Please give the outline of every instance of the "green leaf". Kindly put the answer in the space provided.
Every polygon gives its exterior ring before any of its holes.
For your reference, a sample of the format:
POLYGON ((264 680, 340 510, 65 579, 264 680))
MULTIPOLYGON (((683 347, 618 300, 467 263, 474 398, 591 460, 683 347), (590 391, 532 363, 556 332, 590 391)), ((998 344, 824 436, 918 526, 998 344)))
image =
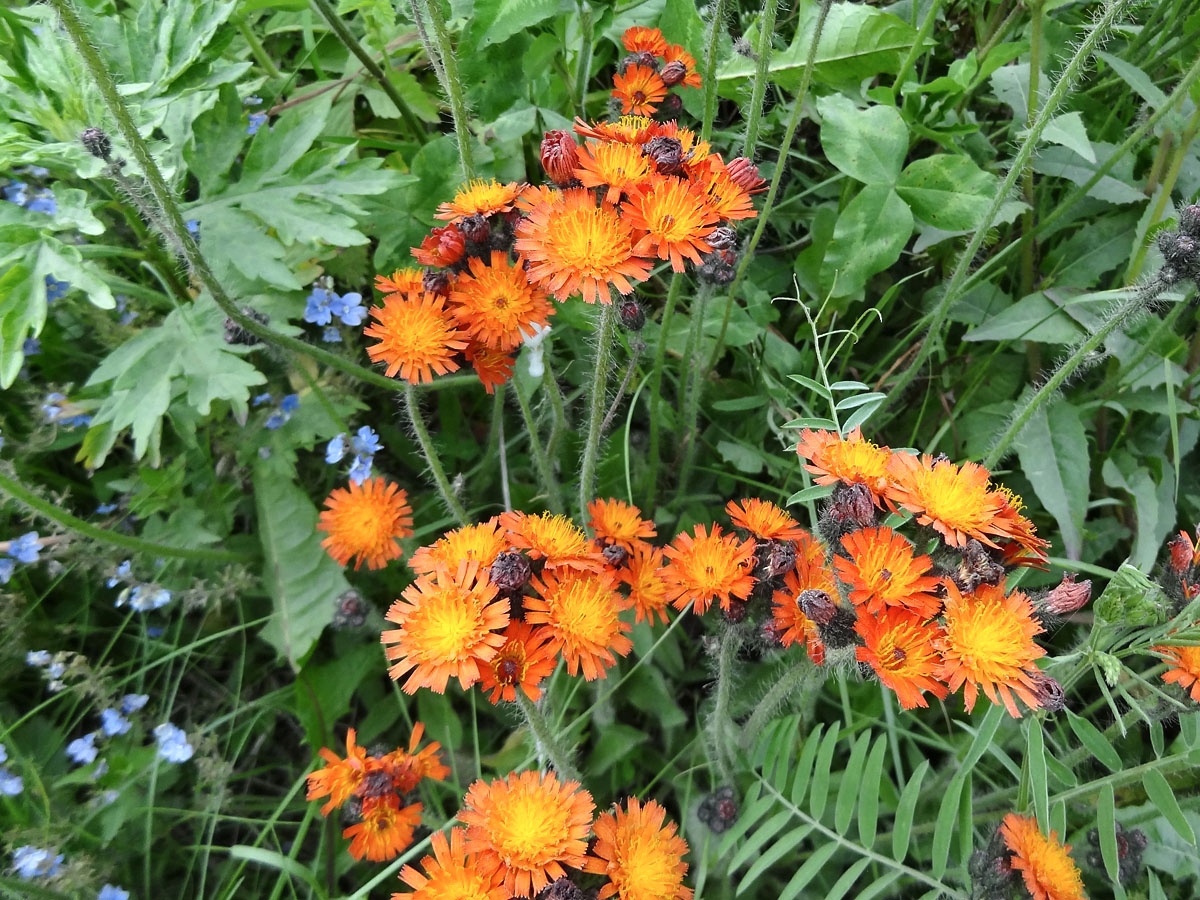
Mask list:
POLYGON ((476 0, 472 13, 467 39, 479 49, 495 43, 500 43, 517 34, 554 15, 558 9, 558 0, 476 0))
POLYGON ((779 894, 779 900, 794 900, 800 893, 817 875, 837 850, 839 845, 835 842, 831 841, 817 847, 809 858, 794 874, 779 894))
POLYGON ((897 193, 908 204, 917 219, 944 231, 965 231, 977 228, 991 205, 997 188, 997 178, 977 166, 970 158, 962 155, 938 154, 918 159, 905 168, 899 177, 896 187, 897 193))
POLYGON ((789 374, 788 378, 808 388, 827 400, 833 399, 828 389, 821 383, 813 379, 803 375, 789 374))
POLYGON ((834 751, 838 742, 839 730, 833 727, 825 736, 820 747, 816 758, 809 801, 809 809, 813 818, 819 820, 824 813, 830 784, 830 772, 834 751))
POLYGON ((821 117, 820 138, 827 159, 839 170, 850 177, 867 184, 893 185, 900 174, 908 147, 908 130, 898 110, 893 106, 876 105, 861 109, 845 96, 836 94, 819 98, 816 104, 821 117))
POLYGON ((336 598, 351 588, 341 568, 324 550, 317 527, 318 513, 310 499, 287 474, 259 459, 254 472, 254 491, 259 533, 264 555, 263 581, 274 604, 273 614, 260 634, 296 671, 334 614, 336 598))
POLYGON ((1089 498, 1090 462, 1087 439, 1078 410, 1065 400, 1059 399, 1048 406, 1043 405, 1033 415, 1016 442, 1022 470, 1031 483, 1038 498, 1058 524, 1067 557, 1073 560, 1081 559, 1083 544, 1083 524, 1089 498))
POLYGON ((936 878, 941 878, 947 867, 952 836, 957 820, 959 803, 966 779, 965 770, 959 770, 950 781, 946 791, 941 800, 936 818, 932 846, 931 874, 936 878))
MULTIPOLYGON (((797 827, 778 838, 764 851, 756 859, 739 882, 736 892, 739 895, 743 893, 759 878, 787 854, 796 849, 813 830, 813 826, 805 824, 797 827)), ((763 845, 755 841, 755 853, 763 845)), ((751 857, 747 856, 741 859, 743 863, 751 857)), ((792 816, 789 810, 785 815, 792 816)))
POLYGON ((1076 736, 1093 757, 1113 772, 1120 772, 1123 768, 1120 756, 1099 730, 1089 721, 1067 710, 1066 714, 1069 725, 1076 736))
POLYGON ((832 494, 836 485, 824 485, 816 484, 792 494, 787 500, 786 505, 791 505, 799 503, 804 503, 814 500, 822 499, 832 494))
POLYGON ((866 763, 859 791, 859 803, 858 826, 860 844, 869 849, 873 847, 877 832, 878 812, 884 756, 887 748, 887 735, 883 734, 877 738, 866 763))
POLYGON ((1048 776, 1043 731, 1040 721, 1035 718, 1031 718, 1028 725, 1026 749, 1026 755, 1029 765, 1029 779, 1033 803, 1039 828, 1045 833, 1049 827, 1049 807, 1048 776))
POLYGON ((1095 56, 1107 63, 1120 78, 1130 87, 1152 108, 1157 110, 1165 106, 1168 101, 1166 94, 1156 85, 1147 73, 1133 64, 1104 51, 1096 51, 1095 56))
POLYGON ((797 761, 789 794, 789 799, 794 806, 800 807, 803 802, 811 777, 814 761, 820 744, 824 723, 819 723, 807 738, 797 761))
MULTIPOLYGON (((743 800, 738 818, 734 825, 723 835, 719 850, 721 856, 727 855, 734 847, 739 845, 742 838, 751 829, 756 827, 763 815, 776 806, 776 799, 772 796, 765 796, 755 799, 752 794, 743 800)), ((758 791, 758 782, 756 782, 753 791, 758 791)))
POLYGON ((1149 769, 1143 776, 1142 781, 1149 799, 1167 820, 1176 833, 1185 841, 1193 845, 1197 843, 1195 834, 1190 824, 1184 815, 1174 794, 1165 777, 1157 769, 1149 769))
POLYGON ((1044 292, 1036 292, 1023 298, 969 331, 963 338, 967 341, 989 341, 1018 340, 1048 343, 1072 343, 1084 334, 1083 329, 1069 317, 1062 308, 1047 298, 1044 292))
MULTIPOLYGON (((1124 563, 1118 569, 1116 574, 1109 582, 1093 606, 1096 615, 1102 622, 1134 626, 1155 624, 1162 621, 1167 599, 1160 587, 1134 566, 1124 563)), ((1097 664, 1112 671, 1106 671, 1106 679, 1110 675, 1119 677, 1121 671, 1120 662, 1116 658, 1097 654, 1097 664)), ((1116 677, 1109 679, 1111 683, 1116 684, 1116 677)))
POLYGON ((284 873, 308 885, 315 895, 319 897, 327 896, 318 878, 309 867, 292 858, 266 848, 238 844, 229 847, 227 852, 232 859, 243 860, 272 868, 284 873))
POLYGON ((913 216, 908 206, 890 186, 880 184, 865 186, 846 206, 838 217, 833 236, 827 248, 820 274, 822 288, 832 296, 839 297, 856 293, 864 287, 868 278, 895 263, 913 231, 913 216))
POLYGON ((824 893, 822 900, 841 900, 847 893, 862 873, 873 861, 869 858, 862 858, 849 867, 828 891, 824 893))
MULTIPOLYGON (((1100 142, 1093 142, 1093 148, 1096 152, 1096 163, 1091 162, 1067 147, 1051 146, 1043 148, 1034 156, 1033 167, 1035 172, 1048 176, 1064 178, 1080 186, 1086 183, 1095 175, 1098 168, 1107 161, 1108 153, 1101 154, 1103 148, 1100 142)), ((1140 189, 1118 179, 1111 174, 1105 174, 1088 192, 1088 196, 1114 204, 1144 203, 1147 197, 1140 189)))
POLYGON ((1119 857, 1115 827, 1115 799, 1112 784, 1106 781, 1101 786, 1097 802, 1097 828, 1102 859, 1107 874, 1113 883, 1119 882, 1119 857))
POLYGON ((917 803, 920 798, 922 782, 930 767, 929 760, 922 760, 903 789, 898 802, 893 824, 892 845, 892 857, 899 862, 907 855, 911 834, 914 814, 917 803))
POLYGON ((1046 126, 1042 136, 1045 141, 1067 147, 1089 162, 1094 164, 1096 160, 1095 152, 1086 130, 1081 114, 1076 111, 1055 116, 1046 126))
POLYGON ((859 786, 863 773, 863 766, 871 741, 872 734, 868 731, 860 734, 854 743, 842 773, 842 780, 837 791, 834 820, 835 828, 839 834, 845 834, 852 818, 859 796, 859 786))

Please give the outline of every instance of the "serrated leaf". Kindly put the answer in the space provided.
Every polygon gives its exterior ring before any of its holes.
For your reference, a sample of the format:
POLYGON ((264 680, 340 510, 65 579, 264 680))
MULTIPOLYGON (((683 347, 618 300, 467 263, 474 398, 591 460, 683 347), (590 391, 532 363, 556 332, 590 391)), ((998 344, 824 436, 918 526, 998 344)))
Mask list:
POLYGON ((1176 833, 1185 841, 1193 845, 1197 843, 1195 833, 1180 807, 1178 802, 1166 778, 1158 770, 1150 769, 1143 775, 1142 782, 1148 797, 1166 819, 1176 833))
POLYGON ((878 813, 884 756, 887 748, 887 735, 880 735, 876 740, 865 766, 859 792, 858 831, 861 845, 869 850, 873 847, 877 833, 878 813))
POLYGON ((871 732, 863 732, 854 742, 842 773, 842 779, 837 792, 834 818, 835 828, 839 834, 844 834, 848 828, 859 798, 859 786, 863 773, 863 767, 872 737, 871 732))
POLYGON ((901 863, 907 854, 911 834, 914 812, 921 793, 922 782, 930 767, 929 760, 923 760, 907 782, 899 798, 893 824, 892 847, 892 857, 901 863))
POLYGON ((1016 444, 1022 470, 1031 483, 1038 498, 1059 526, 1067 558, 1074 560, 1081 559, 1083 544, 1083 525, 1089 497, 1090 463, 1087 438, 1078 410, 1065 400, 1059 399, 1051 404, 1039 407, 1020 434, 1016 444))

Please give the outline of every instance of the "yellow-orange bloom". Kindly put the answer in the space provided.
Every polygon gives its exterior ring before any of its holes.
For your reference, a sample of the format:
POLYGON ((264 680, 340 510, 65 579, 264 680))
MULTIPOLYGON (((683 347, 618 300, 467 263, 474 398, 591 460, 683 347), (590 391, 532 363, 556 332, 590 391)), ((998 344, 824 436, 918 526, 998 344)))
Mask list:
POLYGON ((321 815, 326 816, 335 808, 340 806, 353 795, 375 762, 366 752, 365 748, 356 744, 356 729, 349 729, 346 737, 347 757, 343 760, 328 748, 321 748, 318 753, 326 762, 326 766, 309 774, 307 778, 307 800, 311 801, 325 797, 331 798, 321 807, 321 815))
POLYGON ((409 559, 408 564, 416 574, 431 574, 441 567, 457 572, 460 563, 473 561, 484 567, 489 567, 500 553, 508 548, 508 538, 496 517, 484 522, 459 528, 448 532, 434 544, 420 548, 409 559))
POLYGON ((642 281, 649 276, 650 262, 637 256, 633 250, 632 228, 610 204, 597 204, 590 192, 582 188, 565 190, 559 199, 536 205, 517 226, 515 248, 529 263, 527 276, 561 301, 578 292, 586 303, 611 303, 610 285, 623 295, 633 292, 633 281, 642 281))
POLYGON ((855 631, 863 638, 865 646, 855 648, 857 661, 869 664, 883 684, 894 691, 903 709, 928 706, 922 691, 929 691, 942 700, 948 695, 947 687, 936 680, 936 674, 940 669, 941 659, 933 643, 941 636, 941 629, 935 624, 924 624, 921 618, 903 609, 888 609, 878 616, 862 609, 855 624, 855 631))
POLYGON ((738 502, 730 500, 724 508, 734 525, 747 531, 757 539, 767 541, 795 541, 812 538, 809 532, 797 524, 793 517, 773 503, 756 498, 748 498, 738 502))
POLYGON ((1165 654, 1165 661, 1173 667, 1161 675, 1165 683, 1176 683, 1186 691, 1190 686, 1190 695, 1193 700, 1200 704, 1200 646, 1173 646, 1154 646, 1155 651, 1165 654))
POLYGON ((990 489, 988 470, 973 462, 964 462, 961 467, 946 459, 897 453, 890 459, 888 469, 891 482, 887 491, 888 498, 914 514, 918 524, 931 526, 941 534, 949 546, 962 547, 970 537, 993 547, 998 546, 993 537, 1009 535, 1009 529, 999 517, 1007 502, 1005 498, 990 489))
POLYGON ((807 618, 800 607, 798 600, 800 594, 807 590, 821 590, 834 599, 839 595, 833 573, 825 566, 825 550, 819 542, 809 536, 797 541, 796 566, 786 574, 784 588, 774 592, 772 599, 773 625, 783 646, 787 647, 802 640, 806 643, 807 651, 813 662, 819 665, 824 662, 825 652, 816 624, 807 618))
POLYGON ((621 900, 691 900, 693 892, 682 883, 688 867, 682 860, 689 850, 686 842, 677 835, 675 822, 664 824, 665 809, 652 799, 643 806, 637 798, 629 797, 626 810, 619 806, 599 816, 594 827, 596 841, 593 850, 596 858, 587 859, 587 871, 607 876, 609 882, 599 891, 598 900, 616 895, 621 900))
POLYGON ((523 266, 510 264, 507 252, 492 251, 489 265, 476 256, 468 259, 469 272, 461 273, 451 289, 451 311, 466 336, 499 351, 509 351, 518 347, 524 339, 534 333, 533 325, 546 326, 555 309, 543 291, 528 282, 523 266))
POLYGON ((632 553, 648 539, 656 536, 656 530, 653 523, 641 518, 641 510, 637 507, 616 499, 597 499, 590 502, 587 507, 590 517, 589 526, 599 541, 620 546, 632 553))
POLYGON ((449 843, 444 832, 434 832, 430 839, 433 856, 425 855, 420 862, 424 875, 411 866, 403 866, 398 877, 414 891, 410 893, 394 893, 391 900, 508 900, 510 894, 504 886, 504 871, 499 868, 487 873, 465 849, 465 831, 458 827, 451 829, 449 843))
POLYGON ((739 220, 757 217, 750 192, 735 181, 726 169, 725 164, 719 154, 712 154, 700 165, 696 166, 691 170, 696 181, 704 190, 708 206, 716 217, 723 220, 739 220))
POLYGON ((395 270, 391 276, 375 275, 375 288, 386 296, 392 294, 419 293, 423 291, 423 270, 416 267, 409 267, 395 270))
POLYGON ((585 138, 592 138, 604 141, 614 141, 626 143, 644 143, 660 132, 664 125, 656 122, 647 116, 634 116, 627 115, 619 117, 615 122, 588 123, 578 117, 575 118, 574 127, 576 133, 585 138))
POLYGON ((629 600, 635 612, 635 623, 644 620, 653 625, 656 613, 660 615, 664 625, 668 620, 667 609, 671 602, 670 589, 664 577, 665 557, 661 549, 645 544, 629 555, 625 566, 619 572, 620 580, 630 586, 629 600))
POLYGON ((328 535, 321 542, 333 559, 344 566, 356 557, 355 569, 365 564, 371 569, 383 568, 391 560, 402 555, 398 540, 412 535, 412 507, 408 504, 406 491, 379 477, 364 480, 360 485, 352 481, 347 488, 335 489, 325 501, 325 509, 320 513, 317 528, 328 535))
POLYGON ((473 341, 463 351, 465 359, 470 363, 473 370, 488 394, 494 394, 496 387, 504 384, 511 380, 514 371, 515 359, 512 351, 500 351, 473 341))
POLYGON ((1052 830, 1048 838, 1041 833, 1034 818, 1011 813, 1005 816, 1000 830, 1005 844, 1012 854, 1010 864, 1013 869, 1020 871, 1033 900, 1086 900, 1080 872, 1069 854, 1071 847, 1060 842, 1057 833, 1052 830))
POLYGON ((625 31, 622 36, 622 43, 629 52, 648 52, 661 57, 668 50, 668 45, 663 34, 660 29, 641 26, 632 26, 625 31))
POLYGON ((484 871, 503 870, 505 888, 515 896, 531 897, 554 880, 566 876, 565 866, 581 869, 587 860, 587 835, 590 829, 594 807, 592 796, 575 781, 560 783, 553 774, 527 771, 488 783, 480 780, 470 785, 458 818, 467 826, 465 849, 484 871))
POLYGON ((359 860, 364 858, 376 862, 388 861, 398 855, 411 844, 415 827, 420 824, 422 805, 417 803, 401 808, 398 795, 392 793, 377 797, 368 797, 363 800, 361 821, 344 829, 342 837, 352 839, 348 851, 354 859, 359 860))
POLYGON ((512 546, 524 549, 532 559, 544 559, 547 570, 562 567, 596 571, 602 568, 602 562, 583 530, 565 516, 546 513, 534 516, 513 510, 500 516, 500 525, 507 530, 507 538, 512 546))
POLYGON ((623 206, 624 215, 639 236, 633 251, 642 256, 656 255, 660 260, 670 260, 673 271, 683 272, 685 258, 696 264, 701 262, 700 254, 710 252, 712 248, 704 239, 715 229, 718 218, 710 207, 703 189, 684 179, 672 177, 658 177, 648 184, 633 192, 623 206))
POLYGON ((455 222, 473 215, 487 216, 499 212, 507 212, 512 210, 515 202, 525 186, 514 182, 501 184, 494 179, 488 180, 479 179, 471 181, 460 189, 450 201, 439 205, 435 218, 455 222))
POLYGON ((517 686, 534 702, 541 698, 540 684, 553 673, 558 651, 552 632, 545 628, 534 628, 522 621, 512 621, 503 634, 504 640, 496 655, 482 667, 480 686, 485 693, 490 691, 489 699, 493 704, 501 700, 515 703, 517 686))
POLYGON ((530 624, 543 624, 559 645, 569 673, 574 676, 582 669, 585 679, 591 681, 605 676, 607 668, 615 664, 614 653, 624 657, 632 648, 632 642, 626 635, 633 627, 619 618, 620 611, 626 607, 626 602, 615 588, 615 576, 609 572, 587 572, 566 569, 544 571, 541 578, 533 576, 530 582, 540 596, 524 597, 525 621, 530 624))
POLYGON ((694 601, 694 612, 703 615, 713 600, 718 600, 723 611, 729 609, 732 598, 747 599, 756 582, 751 574, 755 544, 753 540, 739 541, 735 534, 723 535, 720 526, 714 524, 710 532, 701 524, 696 524, 693 535, 682 532, 664 551, 670 561, 663 572, 674 605, 682 610, 689 601, 694 601))
POLYGON ((816 476, 813 480, 818 484, 827 485, 839 482, 846 484, 860 483, 870 490, 877 503, 888 487, 888 462, 892 455, 891 451, 863 439, 860 428, 856 428, 844 438, 834 432, 803 429, 796 450, 801 458, 808 460, 805 469, 816 476))
POLYGON ((503 636, 494 632, 505 628, 509 621, 509 599, 498 597, 498 589, 488 581, 477 562, 462 562, 455 573, 441 568, 432 576, 419 576, 389 608, 386 619, 401 627, 382 632, 381 641, 385 646, 387 659, 392 662, 388 672, 394 681, 412 671, 402 690, 411 694, 424 685, 437 693, 444 693, 449 677, 456 677, 465 690, 480 679, 479 666, 491 660, 504 641, 503 636))
POLYGON ((924 620, 937 615, 941 607, 941 600, 933 594, 939 583, 938 578, 925 574, 932 570, 932 560, 927 556, 915 556, 912 545, 904 538, 887 527, 859 529, 843 537, 841 543, 849 557, 835 556, 834 565, 841 580, 850 586, 849 599, 857 606, 862 606, 871 613, 879 613, 889 606, 906 608, 924 620))
POLYGON ((373 307, 369 313, 377 321, 363 330, 366 336, 378 339, 378 343, 368 347, 367 352, 372 362, 386 362, 386 375, 390 377, 397 375, 413 384, 432 380, 434 374, 444 374, 459 369, 455 354, 467 346, 467 342, 457 329, 451 315, 445 310, 443 297, 427 293, 393 294, 385 298, 382 307, 373 307))
POLYGON ((418 722, 414 725, 407 750, 399 748, 379 758, 380 768, 391 775, 395 790, 402 795, 415 789, 424 777, 438 782, 444 780, 451 770, 441 762, 439 754, 441 747, 439 742, 432 742, 423 749, 417 750, 424 734, 424 723, 418 722))
POLYGON ((588 142, 578 153, 575 175, 586 188, 605 187, 604 203, 615 204, 620 200, 623 193, 628 194, 651 178, 651 160, 642 153, 641 145, 613 142, 588 142))
POLYGON ((1033 692, 1034 681, 1030 674, 1036 670, 1035 660, 1046 654, 1034 641, 1033 636, 1044 631, 1034 617, 1033 607, 1026 595, 1017 591, 1005 597, 1003 586, 981 584, 973 594, 963 595, 951 579, 945 579, 943 583, 947 592, 944 634, 934 643, 944 659, 936 677, 948 684, 952 692, 963 686, 965 707, 969 712, 974 706, 980 687, 991 702, 1002 703, 1013 717, 1021 717, 1013 696, 1019 697, 1033 710, 1041 705, 1033 692))
POLYGON ((662 79, 654 69, 636 64, 627 67, 623 73, 617 72, 613 78, 614 88, 611 95, 620 101, 622 113, 638 115, 652 115, 657 109, 656 104, 666 97, 668 90, 662 79))

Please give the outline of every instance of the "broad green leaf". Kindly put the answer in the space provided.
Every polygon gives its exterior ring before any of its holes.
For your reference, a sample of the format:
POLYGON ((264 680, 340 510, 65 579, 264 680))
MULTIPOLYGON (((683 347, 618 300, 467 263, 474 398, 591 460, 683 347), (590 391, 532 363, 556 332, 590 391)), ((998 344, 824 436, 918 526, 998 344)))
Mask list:
POLYGON ((1033 415, 1021 433, 1016 444, 1022 470, 1031 483, 1038 498, 1058 524, 1067 558, 1074 560, 1081 559, 1083 544, 1083 524, 1089 498, 1090 462, 1087 438, 1078 410, 1065 400, 1059 399, 1048 406, 1043 405, 1033 415))
POLYGON ((1095 56, 1102 60, 1153 109, 1161 109, 1167 102, 1167 96, 1142 69, 1129 62, 1104 51, 1096 51, 1095 56))
POLYGON ((878 812, 883 764, 888 741, 886 734, 881 734, 876 740, 866 763, 860 787, 858 826, 860 842, 865 848, 872 848, 875 842, 878 819, 878 812))
POLYGON ((501 43, 514 35, 524 31, 555 14, 559 6, 558 0, 476 0, 472 13, 468 34, 469 41, 480 49, 494 43, 501 43))
POLYGON ((836 798, 834 819, 835 827, 839 834, 844 834, 848 828, 859 798, 859 787, 863 772, 863 767, 871 741, 872 734, 868 731, 860 734, 854 743, 844 767, 836 798))
MULTIPOLYGON (((1045 147, 1034 156, 1033 167, 1035 172, 1045 175, 1064 178, 1080 186, 1088 182, 1095 174, 1099 166, 1107 161, 1109 153, 1101 155, 1102 145, 1093 141, 1093 148, 1097 158, 1095 164, 1066 147, 1056 146, 1045 147)), ((1114 204, 1143 203, 1146 199, 1145 194, 1138 188, 1115 177, 1111 174, 1106 174, 1088 191, 1088 196, 1114 204)))
POLYGON ((1036 292, 1023 298, 969 331, 963 338, 968 341, 987 341, 1018 340, 1048 343, 1072 343, 1084 334, 1083 329, 1076 323, 1056 304, 1049 300, 1043 292, 1036 292))
POLYGON ((1039 828, 1045 833, 1049 827, 1049 809, 1048 776, 1043 730, 1040 721, 1035 718, 1030 718, 1027 731, 1026 754, 1028 762, 1029 780, 1033 803, 1039 828))
POLYGON ((881 184, 867 185, 848 203, 839 216, 821 268, 821 283, 824 290, 837 297, 853 294, 862 289, 869 277, 891 266, 899 257, 913 230, 913 217, 910 208, 891 187, 881 184))
POLYGON ((1138 215, 1129 213, 1108 216, 1092 221, 1065 240, 1057 244, 1046 256, 1043 270, 1058 284, 1088 289, 1097 284, 1101 277, 1124 263, 1131 255, 1138 215))
MULTIPOLYGON (((1174 467, 1162 467, 1157 479, 1147 464, 1147 460, 1136 457, 1131 453, 1123 449, 1109 455, 1102 464, 1101 476, 1108 486, 1126 491, 1133 499, 1136 522, 1136 531, 1130 563, 1142 572, 1150 572, 1167 536, 1175 526, 1174 481, 1174 467)), ((1157 612, 1143 605, 1142 612, 1146 614, 1157 612)))
POLYGON ((891 106, 878 105, 860 108, 843 95, 836 94, 820 98, 816 105, 821 117, 820 140, 827 159, 839 170, 850 177, 867 184, 893 185, 900 174, 908 147, 908 130, 898 110, 891 106))
POLYGON ((1142 780, 1147 796, 1179 836, 1185 841, 1193 845, 1197 843, 1195 833, 1181 809, 1172 789, 1163 774, 1155 769, 1149 769, 1143 776, 1142 780))
POLYGON ((1104 782, 1101 786, 1097 801, 1097 829, 1102 859, 1109 878, 1114 883, 1119 881, 1119 856, 1116 837, 1115 806, 1114 790, 1110 782, 1104 782))
POLYGON ((921 794, 922 782, 930 767, 929 760, 922 760, 903 789, 898 802, 893 824, 892 845, 892 857, 898 862, 903 860, 907 854, 910 840, 915 809, 921 794))
POLYGON ((1120 772, 1123 768, 1121 757, 1099 730, 1088 720, 1068 711, 1066 713, 1068 722, 1075 735, 1089 752, 1095 758, 1112 772, 1120 772))
POLYGON ((1069 148, 1090 163, 1096 163, 1096 157, 1080 112, 1074 111, 1055 116, 1046 126, 1042 135, 1043 140, 1069 148))
POLYGON ((977 166, 969 157, 949 154, 937 154, 917 159, 904 169, 896 186, 897 193, 908 204, 917 219, 945 231, 965 231, 977 228, 991 204, 997 188, 997 178, 977 166))

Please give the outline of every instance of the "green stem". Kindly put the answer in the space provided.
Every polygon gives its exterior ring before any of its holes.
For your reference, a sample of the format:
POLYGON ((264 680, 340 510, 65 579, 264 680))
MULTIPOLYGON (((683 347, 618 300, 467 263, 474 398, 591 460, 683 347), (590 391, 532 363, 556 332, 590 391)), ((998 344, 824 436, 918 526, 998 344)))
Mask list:
POLYGON ((742 644, 742 633, 739 627, 726 625, 721 636, 718 654, 718 665, 714 704, 706 726, 713 749, 721 783, 731 785, 735 783, 727 740, 727 732, 733 725, 729 712, 737 654, 742 644))
POLYGON ((704 113, 702 121, 702 141, 709 141, 717 104, 716 83, 716 58, 727 0, 716 0, 711 13, 711 19, 706 37, 706 49, 704 61, 703 89, 704 93, 704 113))
POLYGON ((590 73, 593 50, 594 32, 593 21, 589 4, 590 0, 580 0, 580 13, 581 45, 577 60, 575 83, 575 90, 578 101, 580 115, 586 119, 587 115, 586 109, 587 89, 590 73))
POLYGON ((668 291, 660 323, 658 340, 656 345, 651 376, 649 403, 649 429, 648 468, 645 480, 645 508, 652 517, 655 505, 660 459, 661 390, 667 345, 667 337, 673 313, 683 286, 684 278, 683 274, 673 274, 668 291))
MULTIPOLYGON (((546 444, 547 454, 551 460, 555 459, 559 439, 567 427, 566 414, 561 389, 551 370, 549 359, 545 359, 543 365, 543 386, 549 398, 553 417, 552 427, 546 444)), ((548 350, 544 352, 548 357, 548 350)))
POLYGON ((795 691, 800 690, 805 694, 810 693, 812 684, 819 685, 822 681, 822 669, 814 664, 807 656, 783 673, 760 700, 743 726, 739 742, 742 749, 746 751, 751 749, 760 733, 781 706, 795 691))
POLYGON ((917 58, 925 47, 925 43, 934 26, 944 0, 934 0, 931 5, 896 76, 891 89, 893 100, 901 91, 904 83, 915 64, 917 58))
POLYGON ((0 472, 0 491, 38 514, 60 526, 86 537, 134 552, 157 556, 230 563, 251 561, 255 558, 249 554, 225 550, 177 547, 148 541, 101 528, 70 514, 37 496, 16 480, 0 472))
POLYGON ((438 0, 410 0, 415 23, 427 54, 433 63, 449 102, 455 131, 464 179, 468 181, 476 177, 465 99, 456 61, 438 0), (426 30, 420 12, 422 5, 428 14, 431 28, 426 30))
POLYGON ((759 38, 756 50, 758 56, 747 116, 747 126, 742 155, 752 160, 757 143, 762 115, 763 102, 768 79, 770 57, 773 46, 772 39, 774 34, 779 0, 765 0, 759 22, 759 38))
POLYGON ((537 426, 528 402, 517 382, 513 391, 526 426, 531 452, 542 483, 542 488, 547 498, 547 503, 553 513, 563 514, 565 509, 560 486, 554 473, 552 465, 539 437, 537 426))
POLYGON ((448 480, 417 404, 415 393, 411 385, 405 383, 405 392, 406 410, 418 444, 443 501, 448 509, 461 526, 467 526, 469 519, 466 510, 455 495, 448 480))
POLYGON ((522 690, 516 689, 516 701, 534 737, 538 755, 547 757, 551 764, 562 780, 581 781, 581 776, 571 761, 571 755, 568 749, 562 745, 539 709, 525 694, 522 690))
POLYGON ((679 480, 679 494, 685 494, 688 480, 696 454, 699 441, 698 417, 702 393, 708 370, 703 351, 703 334, 708 302, 714 291, 712 284, 702 283, 690 309, 691 327, 689 333, 688 348, 683 357, 683 366, 680 376, 681 384, 690 374, 690 383, 684 401, 683 429, 679 432, 684 442, 685 452, 679 480))
POLYGON ((613 362, 617 313, 615 303, 600 304, 598 312, 597 341, 594 371, 587 389, 589 396, 589 414, 587 432, 580 467, 579 508, 581 521, 587 521, 587 505, 594 497, 596 468, 602 436, 601 429, 606 407, 607 385, 613 362))
POLYGON ((278 79, 282 77, 281 73, 268 54, 244 16, 238 16, 236 20, 237 27, 245 40, 252 55, 266 73, 269 78, 278 79))
MULTIPOLYGON (((1030 0, 1028 4, 1031 14, 1030 74, 1027 96, 1027 127, 1033 123, 1037 114, 1042 44, 1044 3, 1040 0, 1030 0)), ((1031 157, 1024 167, 1022 175, 1022 192, 1027 208, 1023 215, 1023 233, 1033 235, 1036 226, 1033 167, 1031 157)), ((1027 296, 1033 289, 1036 248, 1035 240, 1023 241, 1021 279, 1021 296, 1027 296)))

